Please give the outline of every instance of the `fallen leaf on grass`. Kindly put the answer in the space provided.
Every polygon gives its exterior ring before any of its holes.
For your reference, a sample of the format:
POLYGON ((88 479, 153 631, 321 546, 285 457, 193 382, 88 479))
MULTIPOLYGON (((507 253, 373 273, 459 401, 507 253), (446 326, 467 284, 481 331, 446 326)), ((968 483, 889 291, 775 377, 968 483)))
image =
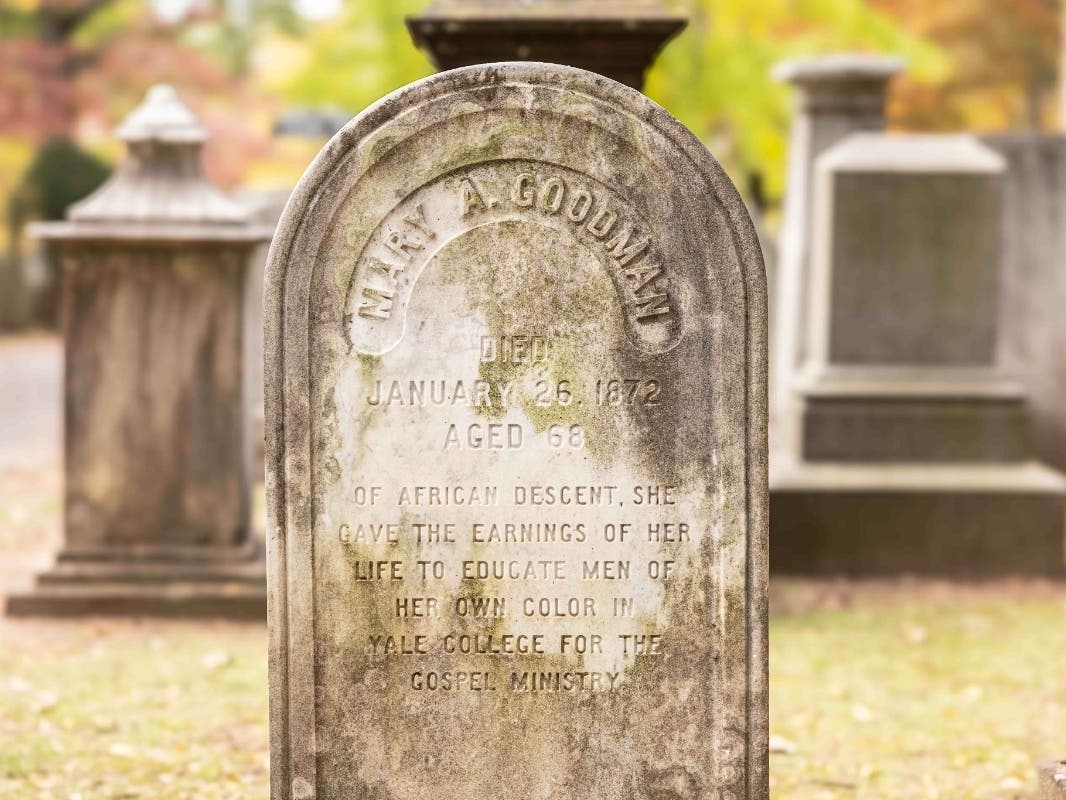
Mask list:
POLYGON ((35 714, 42 714, 52 709, 58 704, 59 698, 58 694, 53 691, 44 691, 37 694, 32 709, 35 714))
POLYGON ((796 745, 786 738, 775 734, 770 736, 769 741, 769 749, 770 753, 785 754, 793 754, 796 750, 796 745))
POLYGON ((904 635, 907 642, 913 645, 917 646, 925 643, 928 637, 928 633, 926 629, 920 626, 909 626, 904 630, 904 635))
POLYGON ((225 651, 216 651, 205 655, 201 660, 201 665, 207 672, 213 672, 228 665, 232 659, 231 655, 225 651))

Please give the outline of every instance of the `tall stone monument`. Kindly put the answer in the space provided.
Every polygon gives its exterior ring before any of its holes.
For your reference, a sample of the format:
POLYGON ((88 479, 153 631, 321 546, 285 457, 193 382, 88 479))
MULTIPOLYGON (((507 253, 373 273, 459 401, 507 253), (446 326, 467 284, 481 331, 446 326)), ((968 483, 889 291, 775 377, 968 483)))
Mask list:
POLYGON ((643 87, 646 71, 665 44, 686 27, 687 17, 661 0, 436 0, 421 14, 408 18, 407 24, 415 44, 427 53, 437 69, 443 70, 489 62, 514 60, 560 63, 600 73, 639 90, 643 87))
POLYGON ((774 77, 795 87, 795 111, 790 133, 787 189, 775 280, 771 296, 775 298, 773 309, 772 410, 776 431, 773 439, 788 439, 794 434, 789 425, 790 383, 806 356, 805 349, 806 312, 810 304, 811 265, 810 260, 814 167, 817 157, 850 134, 858 132, 879 132, 885 129, 886 96, 890 80, 903 69, 903 62, 893 57, 868 54, 837 53, 818 57, 791 60, 778 64, 774 77))
POLYGON ((996 363, 998 281, 1003 229, 1003 159, 971 137, 854 134, 819 157, 815 193, 813 264, 805 367, 791 387, 797 402, 797 442, 789 458, 775 459, 771 482, 775 570, 798 571, 985 573, 1019 572, 1063 574, 1065 485, 1061 476, 1028 460, 1024 391, 1001 373, 996 363))
POLYGON ((765 286, 754 229, 732 184, 695 137, 638 92, 584 71, 554 65, 509 63, 471 67, 420 80, 365 111, 328 144, 298 185, 279 226, 268 270, 266 317, 272 769, 272 800, 486 798, 767 798, 765 286))
POLYGON ((242 308, 245 275, 251 251, 270 235, 270 229, 248 223, 247 214, 204 181, 199 160, 205 132, 169 86, 156 86, 117 131, 129 148, 129 157, 115 176, 95 193, 71 209, 67 222, 42 225, 37 232, 58 248, 62 272, 62 311, 65 354, 65 541, 54 568, 40 576, 33 591, 8 598, 9 614, 82 614, 119 613, 264 617, 266 575, 249 522, 249 485, 243 405, 242 308))

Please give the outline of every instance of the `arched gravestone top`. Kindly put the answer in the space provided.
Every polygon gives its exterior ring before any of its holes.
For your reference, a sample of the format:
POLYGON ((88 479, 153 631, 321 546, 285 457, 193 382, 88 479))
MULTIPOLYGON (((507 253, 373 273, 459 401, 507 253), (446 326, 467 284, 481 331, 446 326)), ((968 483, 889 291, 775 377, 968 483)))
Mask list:
POLYGON ((266 290, 267 411, 273 799, 329 798, 584 800, 766 798, 766 390, 764 269, 752 225, 733 185, 694 136, 641 94, 591 73, 549 64, 488 64, 437 75, 396 92, 361 114, 327 144, 291 197, 272 247, 266 290))

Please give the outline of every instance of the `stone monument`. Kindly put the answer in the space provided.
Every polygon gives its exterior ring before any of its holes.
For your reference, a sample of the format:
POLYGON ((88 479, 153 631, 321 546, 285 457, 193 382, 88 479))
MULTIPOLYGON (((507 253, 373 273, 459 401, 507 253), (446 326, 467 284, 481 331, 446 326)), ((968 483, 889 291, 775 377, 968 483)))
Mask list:
POLYGON ((57 247, 62 271, 62 310, 65 356, 65 541, 54 568, 40 576, 33 591, 8 598, 8 614, 98 614, 103 613, 264 617, 266 592, 261 550, 250 530, 242 355, 242 305, 246 270, 252 250, 270 236, 270 228, 249 223, 246 213, 207 183, 200 171, 200 151, 206 133, 170 87, 157 85, 117 131, 129 148, 128 160, 108 183, 70 210, 67 222, 40 225, 36 232, 57 247))
POLYGON ((1064 505, 1066 485, 1060 475, 1028 459, 1024 391, 1001 373, 996 363, 998 284, 1003 224, 1003 160, 970 136, 897 136, 854 134, 819 157, 815 193, 813 264, 804 369, 790 387, 796 398, 798 423, 789 458, 775 459, 772 478, 773 566, 783 571, 982 573, 1063 573, 1064 505))
POLYGON ((317 157, 290 200, 272 246, 266 290, 267 429, 273 800, 535 798, 766 799, 767 793, 765 286, 755 233, 734 186, 694 136, 640 93, 591 73, 556 65, 508 63, 470 67, 428 78, 389 96, 352 121, 317 157))
POLYGON ((809 305, 811 229, 811 209, 815 160, 828 148, 854 132, 879 132, 885 129, 886 96, 890 80, 903 69, 903 62, 894 57, 856 53, 839 53, 781 62, 774 71, 774 77, 795 87, 795 111, 790 133, 787 189, 773 290, 773 367, 771 381, 774 444, 788 435, 790 382, 805 358, 806 311, 809 305))
POLYGON ((665 44, 686 27, 687 16, 670 8, 663 0, 434 0, 424 13, 408 18, 407 24, 415 44, 427 54, 436 67, 442 70, 489 62, 515 60, 560 63, 598 72, 634 88, 642 89, 646 71, 665 44))

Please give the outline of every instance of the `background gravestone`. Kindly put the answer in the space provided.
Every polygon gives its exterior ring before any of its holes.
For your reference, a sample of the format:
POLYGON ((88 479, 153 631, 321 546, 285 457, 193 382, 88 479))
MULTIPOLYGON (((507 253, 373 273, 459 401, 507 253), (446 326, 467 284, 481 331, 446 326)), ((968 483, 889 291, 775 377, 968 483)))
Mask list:
POLYGON ((734 188, 697 139, 642 95, 596 75, 553 65, 495 64, 436 75, 388 97, 353 121, 320 154, 290 200, 271 249, 266 312, 272 775, 273 800, 387 797, 403 800, 513 796, 531 798, 767 798, 765 288, 755 231, 734 188))
POLYGON ((804 369, 795 383, 798 439, 788 458, 775 459, 773 485, 774 567, 786 571, 1063 574, 1065 484, 1061 475, 1028 459, 1024 390, 1003 374, 996 363, 998 284, 1003 228, 1003 159, 970 136, 854 134, 819 157, 815 194, 813 267, 804 369))
POLYGON ((253 537, 249 517, 250 500, 242 354, 242 312, 246 271, 252 250, 270 236, 270 229, 251 224, 245 212, 204 181, 199 160, 205 132, 170 87, 158 85, 118 129, 131 154, 113 179, 70 210, 68 222, 42 224, 36 231, 56 247, 61 268, 64 347, 65 541, 54 568, 38 577, 35 590, 8 598, 8 614, 169 614, 263 618, 266 596, 261 549, 253 537))
POLYGON ((771 403, 773 447, 793 440, 789 403, 792 397, 792 382, 806 357, 806 315, 810 301, 812 236, 811 231, 815 161, 822 153, 852 133, 884 131, 886 98, 890 80, 904 68, 901 60, 892 57, 857 53, 840 53, 781 62, 774 70, 774 77, 795 87, 795 109, 789 137, 788 178, 776 271, 772 280, 772 346, 771 403))
POLYGON ((444 70, 489 62, 516 60, 566 64, 600 73, 639 90, 644 86, 645 73, 664 45, 686 27, 688 17, 669 8, 662 0, 435 0, 423 13, 407 18, 408 28, 416 45, 427 53, 436 68, 444 70))

